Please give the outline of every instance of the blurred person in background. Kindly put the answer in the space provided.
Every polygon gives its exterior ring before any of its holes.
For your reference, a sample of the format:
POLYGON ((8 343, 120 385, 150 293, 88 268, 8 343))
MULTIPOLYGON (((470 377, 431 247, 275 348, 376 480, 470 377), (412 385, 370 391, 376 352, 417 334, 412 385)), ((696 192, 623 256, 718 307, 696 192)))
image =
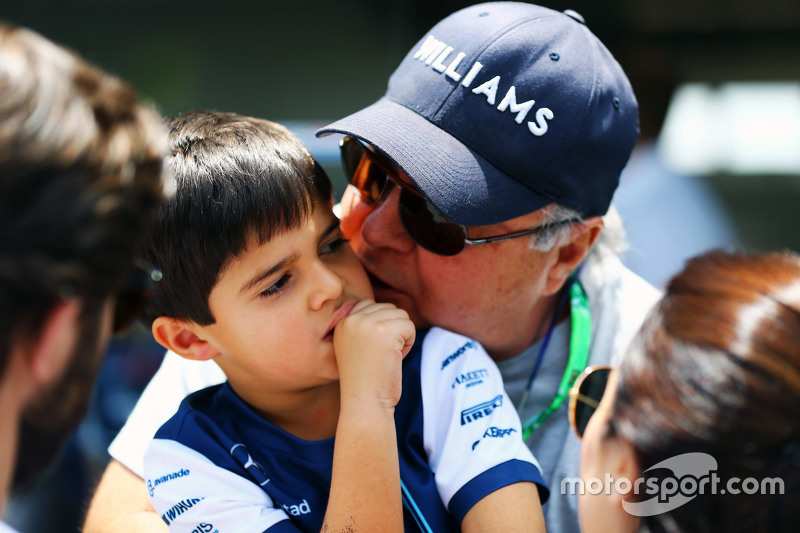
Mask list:
POLYGON ((663 299, 652 309, 617 370, 597 368, 583 374, 571 392, 573 425, 582 438, 581 477, 586 487, 595 485, 595 490, 579 496, 580 519, 584 532, 796 532, 800 514, 800 294, 800 256, 790 252, 754 255, 716 250, 690 260, 685 269, 670 281, 663 299), (614 480, 598 491, 594 480, 614 480))
POLYGON ((626 238, 626 249, 622 256, 624 264, 656 287, 663 288, 671 276, 682 269, 687 259, 713 248, 724 248, 736 245, 738 240, 731 217, 715 192, 701 176, 683 175, 671 169, 668 161, 664 160, 659 151, 658 139, 679 81, 677 70, 670 58, 657 47, 638 42, 621 44, 616 54, 630 80, 639 103, 640 136, 638 142, 620 178, 620 183, 612 201, 624 223, 626 238))
MULTIPOLYGON (((0 505, 4 506, 12 490, 25 486, 51 462, 86 410, 93 382, 112 329, 127 326, 146 285, 145 274, 134 269, 135 252, 149 213, 162 200, 162 160, 166 147, 166 136, 156 111, 140 103, 129 85, 98 70, 69 51, 26 29, 0 22, 0 315, 0 505)), ((0 531, 11 530, 0 522, 0 531)))

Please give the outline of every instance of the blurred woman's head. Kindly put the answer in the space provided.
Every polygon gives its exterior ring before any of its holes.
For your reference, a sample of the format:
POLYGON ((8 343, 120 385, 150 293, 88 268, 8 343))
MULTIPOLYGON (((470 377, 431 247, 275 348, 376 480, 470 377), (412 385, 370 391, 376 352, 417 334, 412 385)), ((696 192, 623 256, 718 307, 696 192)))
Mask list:
POLYGON ((604 531, 796 531, 800 517, 800 256, 788 253, 753 255, 715 251, 695 258, 669 284, 663 298, 649 314, 619 369, 611 373, 603 400, 585 430, 581 469, 584 482, 592 478, 632 481, 603 487, 599 494, 582 496, 579 510, 585 532, 604 531))

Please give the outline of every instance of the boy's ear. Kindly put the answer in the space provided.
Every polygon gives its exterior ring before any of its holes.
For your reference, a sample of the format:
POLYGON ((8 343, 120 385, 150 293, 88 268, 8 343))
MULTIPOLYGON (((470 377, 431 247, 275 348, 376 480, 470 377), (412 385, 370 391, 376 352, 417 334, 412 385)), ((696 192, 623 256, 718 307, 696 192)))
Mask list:
POLYGON ((187 320, 161 316, 155 319, 152 325, 152 333, 156 341, 164 347, 187 359, 202 361, 212 359, 219 355, 219 351, 211 342, 201 339, 196 333, 197 325, 187 320))
POLYGON ((573 225, 567 242, 558 246, 556 262, 550 270, 548 275, 546 293, 553 294, 560 290, 566 280, 585 258, 599 237, 604 225, 601 217, 591 217, 580 223, 573 225))

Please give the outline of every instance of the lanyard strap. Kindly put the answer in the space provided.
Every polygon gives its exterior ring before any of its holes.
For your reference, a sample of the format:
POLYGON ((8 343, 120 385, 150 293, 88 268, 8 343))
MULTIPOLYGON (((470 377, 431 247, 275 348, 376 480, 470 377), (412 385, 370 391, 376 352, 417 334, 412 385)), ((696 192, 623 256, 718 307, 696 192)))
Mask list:
MULTIPOLYGON (((527 441, 530 436, 565 400, 578 375, 586 368, 591 337, 591 316, 586 293, 577 276, 576 271, 569 288, 571 327, 569 357, 556 394, 550 404, 540 413, 527 419, 522 425, 523 440, 527 441)), ((523 395, 519 410, 521 411, 526 402, 551 335, 560 312, 560 305, 544 339, 543 344, 523 395)))
POLYGON ((401 483, 402 501, 403 505, 413 517, 420 531, 424 533, 433 533, 431 528, 410 492, 401 479, 401 483))

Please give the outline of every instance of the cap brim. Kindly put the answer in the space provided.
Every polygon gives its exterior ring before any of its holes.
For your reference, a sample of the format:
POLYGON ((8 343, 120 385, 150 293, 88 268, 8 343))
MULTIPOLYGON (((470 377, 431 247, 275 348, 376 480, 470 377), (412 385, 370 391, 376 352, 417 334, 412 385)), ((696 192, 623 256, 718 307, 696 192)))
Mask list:
POLYGON ((549 199, 514 180, 457 139, 413 111, 386 98, 383 98, 372 105, 318 130, 315 135, 321 136, 338 133, 356 137, 381 150, 403 170, 419 189, 449 220, 466 225, 487 225, 505 221, 532 212, 553 202, 549 199))

